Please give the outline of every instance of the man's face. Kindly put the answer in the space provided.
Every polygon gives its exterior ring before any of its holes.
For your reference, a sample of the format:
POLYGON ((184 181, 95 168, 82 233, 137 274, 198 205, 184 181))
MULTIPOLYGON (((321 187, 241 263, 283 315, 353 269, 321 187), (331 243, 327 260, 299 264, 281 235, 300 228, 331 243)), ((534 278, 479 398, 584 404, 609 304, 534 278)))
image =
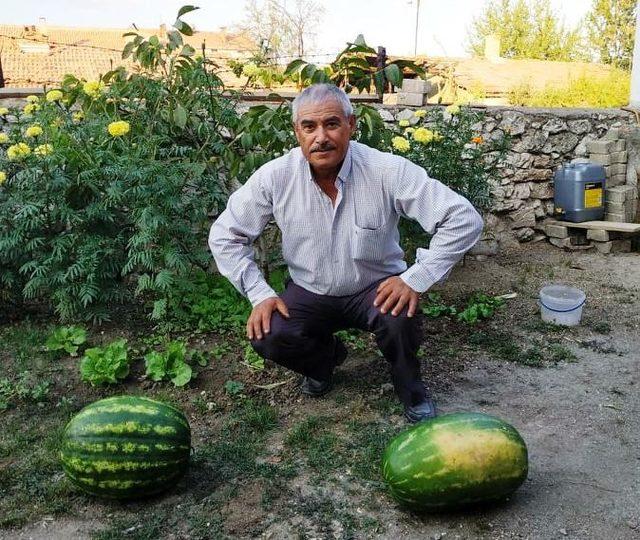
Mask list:
POLYGON ((355 130, 355 116, 347 117, 337 100, 330 99, 323 102, 304 105, 298 109, 297 120, 294 126, 295 134, 304 155, 314 171, 321 172, 335 170, 343 160, 347 152, 350 138, 355 130))

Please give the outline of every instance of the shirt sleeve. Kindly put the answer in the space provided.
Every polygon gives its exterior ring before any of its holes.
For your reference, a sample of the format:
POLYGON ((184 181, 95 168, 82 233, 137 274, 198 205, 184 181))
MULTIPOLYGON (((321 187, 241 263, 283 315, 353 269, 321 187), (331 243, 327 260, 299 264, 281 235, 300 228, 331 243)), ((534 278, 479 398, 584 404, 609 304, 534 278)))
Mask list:
POLYGON ((278 296, 265 280, 254 259, 254 249, 252 245, 272 217, 272 199, 266 175, 258 169, 247 182, 230 196, 226 208, 214 222, 210 230, 208 244, 220 273, 227 278, 240 293, 247 297, 254 307, 267 298, 278 296))
POLYGON ((404 159, 395 191, 395 208, 400 215, 417 220, 424 230, 432 236, 428 249, 418 248, 416 254, 416 262, 399 276, 416 292, 425 292, 434 284, 445 279, 453 267, 478 240, 481 235, 483 227, 483 219, 468 200, 437 180, 430 178, 424 169, 404 159))

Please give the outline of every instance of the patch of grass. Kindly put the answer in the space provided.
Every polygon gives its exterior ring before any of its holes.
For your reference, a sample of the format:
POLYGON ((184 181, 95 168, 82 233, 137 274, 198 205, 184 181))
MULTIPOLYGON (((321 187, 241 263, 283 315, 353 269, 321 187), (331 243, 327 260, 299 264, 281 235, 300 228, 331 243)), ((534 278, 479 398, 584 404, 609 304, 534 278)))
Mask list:
POLYGON ((13 411, 2 415, 3 427, 0 431, 0 461, 3 465, 0 469, 0 527, 18 527, 44 514, 58 515, 67 513, 78 505, 74 502, 74 490, 64 478, 58 458, 59 440, 69 415, 61 414, 61 409, 53 409, 48 413, 41 409, 35 409, 31 406, 21 406, 21 410, 13 411), (32 420, 37 416, 37 421, 32 420))
POLYGON ((552 362, 575 362, 577 359, 576 355, 569 349, 563 345, 557 344, 550 344, 547 349, 549 353, 552 362))
POLYGON ((351 436, 346 450, 350 469, 359 479, 371 482, 381 482, 380 469, 382 456, 387 445, 395 432, 390 426, 377 423, 362 423, 353 421, 348 423, 347 428, 351 436))
POLYGON ((496 358, 509 362, 517 363, 532 367, 542 367, 549 363, 557 363, 563 361, 572 362, 578 359, 568 348, 556 343, 541 344, 538 340, 533 340, 531 346, 523 347, 517 343, 518 338, 505 332, 497 331, 487 331, 483 332, 476 332, 470 335, 469 344, 480 347, 496 358))
POLYGON ((330 430, 329 419, 321 417, 311 416, 292 428, 285 440, 285 444, 289 451, 289 457, 296 462, 305 461, 307 465, 317 473, 329 473, 337 469, 342 460, 338 449, 339 440, 336 434, 330 430))
POLYGON ((611 324, 607 321, 599 321, 592 323, 590 326, 592 330, 598 333, 603 334, 607 334, 611 333, 612 329, 612 328, 611 324))

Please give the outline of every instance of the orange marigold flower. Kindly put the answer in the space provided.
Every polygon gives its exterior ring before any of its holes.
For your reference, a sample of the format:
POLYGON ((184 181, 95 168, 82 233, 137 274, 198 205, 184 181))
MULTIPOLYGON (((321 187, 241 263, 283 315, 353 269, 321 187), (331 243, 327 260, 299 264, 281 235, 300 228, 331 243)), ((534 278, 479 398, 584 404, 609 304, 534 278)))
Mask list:
POLYGON ((483 137, 479 136, 471 138, 471 141, 476 144, 482 144, 484 141, 483 137))

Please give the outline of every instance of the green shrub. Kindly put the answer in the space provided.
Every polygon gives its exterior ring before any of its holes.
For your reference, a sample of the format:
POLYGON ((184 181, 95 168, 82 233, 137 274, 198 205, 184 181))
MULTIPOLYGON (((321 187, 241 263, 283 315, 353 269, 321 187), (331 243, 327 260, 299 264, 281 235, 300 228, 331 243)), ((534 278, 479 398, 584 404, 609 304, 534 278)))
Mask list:
POLYGON ((617 108, 628 104, 630 88, 630 74, 626 70, 612 69, 611 73, 605 77, 590 77, 585 74, 573 79, 565 86, 548 86, 543 90, 533 90, 529 84, 523 83, 512 89, 509 94, 509 103, 513 105, 536 107, 580 107, 617 108))

